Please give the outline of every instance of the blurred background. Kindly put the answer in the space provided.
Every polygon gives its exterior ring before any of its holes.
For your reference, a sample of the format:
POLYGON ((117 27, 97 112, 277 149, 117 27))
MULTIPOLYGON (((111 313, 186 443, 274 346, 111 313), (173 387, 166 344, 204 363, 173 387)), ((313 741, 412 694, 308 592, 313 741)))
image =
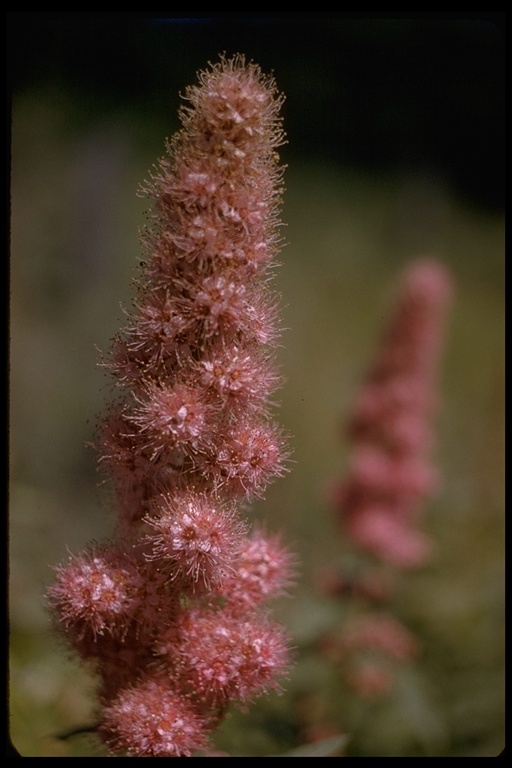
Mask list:
POLYGON ((233 755, 277 755, 300 745, 299 703, 307 701, 312 727, 327 719, 350 738, 347 755, 496 756, 504 747, 504 40, 502 14, 362 16, 327 13, 145 15, 133 13, 8 13, 7 18, 7 76, 10 87, 9 546, 9 739, 21 756, 94 755, 95 745, 81 736, 62 741, 56 735, 91 723, 90 682, 51 633, 42 595, 56 564, 91 541, 109 534, 112 522, 88 442, 108 396, 107 380, 95 364, 122 322, 122 303, 130 302, 130 284, 140 253, 138 236, 147 203, 136 192, 178 125, 179 96, 208 62, 240 51, 273 75, 286 97, 283 114, 288 140, 280 155, 287 168, 283 216, 286 242, 277 279, 286 330, 279 358, 285 377, 279 419, 291 435, 292 471, 270 488, 265 501, 254 506, 254 516, 282 534, 298 554, 302 570, 292 598, 275 607, 295 639, 297 661, 283 695, 259 702, 246 714, 226 720, 218 745, 233 755), (452 273, 456 290, 444 352, 435 461, 443 476, 442 491, 426 512, 425 529, 437 541, 437 557, 426 569, 403 579, 396 614, 419 636, 423 652, 401 689, 384 702, 354 705, 337 690, 332 669, 308 650, 323 630, 343 623, 343 606, 315 594, 315 569, 336 562, 343 544, 324 496, 331 479, 344 474, 348 447, 342 431, 357 389, 380 335, 394 281, 408 261, 419 256, 437 257, 452 273))

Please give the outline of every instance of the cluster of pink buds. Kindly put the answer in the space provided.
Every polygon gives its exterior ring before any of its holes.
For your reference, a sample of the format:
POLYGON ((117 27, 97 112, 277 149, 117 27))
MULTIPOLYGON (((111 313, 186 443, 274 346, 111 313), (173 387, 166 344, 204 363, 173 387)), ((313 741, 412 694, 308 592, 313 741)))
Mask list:
POLYGON ((81 659, 91 664, 99 679, 97 730, 112 755, 186 757, 209 750, 209 735, 230 705, 240 706, 277 687, 290 662, 285 630, 268 615, 268 601, 287 592, 294 560, 277 536, 250 526, 241 511, 254 499, 262 496, 268 483, 286 470, 286 439, 272 416, 272 397, 281 382, 273 360, 279 335, 278 298, 271 288, 272 271, 280 245, 278 229, 283 177, 276 149, 285 140, 279 115, 282 99, 272 78, 263 75, 258 66, 237 56, 221 59, 199 74, 199 83, 187 89, 180 115, 182 124, 144 192, 153 200, 152 217, 143 235, 144 254, 131 311, 104 364, 114 379, 115 395, 97 436, 100 465, 112 485, 118 525, 111 541, 93 545, 56 569, 56 581, 48 590, 48 600, 58 628, 81 659))

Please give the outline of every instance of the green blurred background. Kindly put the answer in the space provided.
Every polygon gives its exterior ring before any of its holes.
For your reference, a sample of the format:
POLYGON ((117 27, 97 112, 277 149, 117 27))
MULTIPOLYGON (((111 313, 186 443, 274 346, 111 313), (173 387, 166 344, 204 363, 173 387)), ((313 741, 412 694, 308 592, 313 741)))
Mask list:
POLYGON ((279 754, 299 744, 298 701, 307 700, 320 725, 324 716, 353 737, 347 754, 374 755, 494 756, 504 748, 504 35, 499 14, 362 16, 327 13, 145 15, 132 13, 8 13, 7 18, 7 77, 11 86, 10 229, 9 703, 10 741, 23 757, 95 754, 95 745, 82 738, 60 741, 55 734, 90 723, 90 683, 51 634, 42 593, 52 577, 51 565, 111 531, 112 521, 87 442, 108 395, 107 381, 95 363, 122 322, 121 302, 129 302, 131 278, 140 253, 138 236, 147 203, 135 193, 178 125, 179 94, 217 54, 241 52, 273 74, 286 97, 283 113, 289 142, 280 153, 287 166, 283 216, 287 243, 277 279, 286 330, 279 356, 287 381, 281 393, 280 421, 291 434, 292 472, 274 484, 253 515, 284 535, 298 553, 302 571, 292 598, 275 607, 295 638, 298 659, 283 696, 261 701, 247 714, 227 721, 218 742, 233 755, 279 754), (420 573, 403 578, 396 614, 420 637, 424 653, 389 701, 356 707, 338 692, 331 667, 307 650, 325 628, 342 625, 344 607, 315 595, 314 569, 338 560, 343 545, 325 500, 326 484, 343 473, 348 448, 341 429, 378 338, 394 281, 409 259, 426 255, 440 259, 451 271, 457 288, 445 347, 435 460, 445 480, 439 497, 429 505, 424 526, 437 542, 437 558, 420 573))

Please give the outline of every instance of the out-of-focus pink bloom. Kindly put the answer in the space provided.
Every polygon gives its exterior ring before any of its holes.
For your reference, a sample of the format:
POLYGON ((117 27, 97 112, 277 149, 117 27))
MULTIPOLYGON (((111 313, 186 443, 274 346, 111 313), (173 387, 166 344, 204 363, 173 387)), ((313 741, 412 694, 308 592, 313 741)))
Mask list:
POLYGON ((425 501, 439 489, 440 478, 430 459, 433 443, 433 420, 438 405, 437 378, 445 317, 452 291, 450 276, 439 262, 426 259, 412 262, 405 271, 397 287, 393 311, 374 359, 358 394, 348 424, 349 455, 346 477, 329 488, 328 499, 336 513, 349 546, 361 557, 360 571, 373 558, 372 579, 367 582, 361 572, 347 575, 343 569, 321 576, 319 588, 323 593, 351 601, 354 616, 346 621, 339 632, 327 634, 320 643, 323 653, 340 666, 345 681, 362 699, 388 695, 393 684, 397 664, 408 662, 416 656, 418 644, 413 634, 390 614, 368 610, 368 604, 383 603, 389 598, 394 585, 388 577, 404 570, 421 567, 432 558, 434 542, 420 527, 425 501), (380 567, 382 578, 375 571, 380 567))
POLYGON ((370 553, 380 560, 391 563, 396 567, 406 569, 419 567, 425 564, 430 559, 433 549, 433 543, 430 538, 420 530, 412 525, 405 515, 400 514, 400 510, 394 510, 388 505, 380 505, 376 503, 372 505, 364 505, 352 515, 347 522, 346 529, 353 542, 361 549, 370 553))
POLYGON ((351 664, 350 668, 346 671, 344 677, 346 682, 354 691, 357 695, 365 699, 375 699, 389 694, 392 689, 394 682, 394 675, 388 664, 372 659, 359 660, 351 664))
POLYGON ((402 661, 414 658, 418 650, 418 643, 415 637, 400 621, 390 614, 384 613, 368 613, 356 617, 345 624, 343 631, 338 637, 338 647, 343 654, 351 654, 356 651, 366 649, 377 651, 390 658, 402 661))
POLYGON ((348 473, 344 481, 332 490, 331 498, 345 532, 359 549, 399 568, 413 568, 425 564, 431 556, 433 548, 427 537, 417 526, 424 502, 436 492, 439 486, 438 472, 430 465, 430 454, 433 444, 433 419, 437 405, 437 385, 438 366, 446 313, 452 290, 450 277, 444 267, 435 260, 423 259, 411 263, 405 271, 397 288, 394 310, 383 335, 382 342, 355 403, 353 413, 348 425, 348 434, 351 444, 348 473))

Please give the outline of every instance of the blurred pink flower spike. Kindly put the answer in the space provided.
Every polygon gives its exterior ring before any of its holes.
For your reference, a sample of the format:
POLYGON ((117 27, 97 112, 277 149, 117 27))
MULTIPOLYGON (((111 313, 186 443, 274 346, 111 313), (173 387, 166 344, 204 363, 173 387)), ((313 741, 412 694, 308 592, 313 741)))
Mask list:
POLYGON ((348 474, 344 482, 333 489, 332 498, 347 537, 361 550, 380 560, 404 569, 422 566, 430 559, 433 549, 432 541, 418 528, 424 501, 435 493, 439 486, 438 472, 431 466, 429 457, 433 444, 433 420, 437 407, 437 377, 446 313, 452 294, 452 280, 444 267, 435 260, 423 259, 409 263, 397 287, 394 309, 373 363, 370 367, 355 403, 348 427, 348 435, 351 445, 348 474))

